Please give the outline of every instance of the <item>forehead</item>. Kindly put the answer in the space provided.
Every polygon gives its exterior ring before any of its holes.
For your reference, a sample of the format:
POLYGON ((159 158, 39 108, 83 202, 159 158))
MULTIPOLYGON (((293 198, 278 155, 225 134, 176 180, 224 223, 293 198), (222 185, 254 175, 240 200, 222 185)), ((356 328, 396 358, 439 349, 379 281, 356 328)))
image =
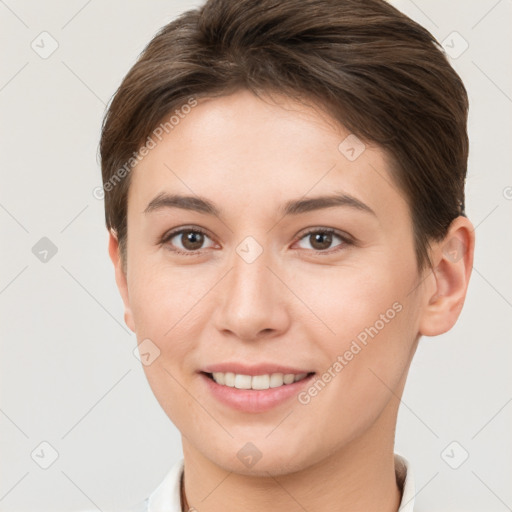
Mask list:
POLYGON ((138 212, 143 211, 151 200, 160 193, 167 192, 207 197, 227 208, 256 208, 260 210, 296 197, 322 195, 333 191, 342 192, 357 198, 378 213, 387 209, 398 210, 407 208, 401 192, 395 185, 390 172, 388 159, 384 151, 373 145, 365 144, 317 107, 305 105, 284 96, 258 97, 245 90, 226 96, 199 100, 197 105, 175 116, 173 127, 161 136, 161 140, 154 138, 156 144, 132 171, 128 205, 135 205, 138 212))

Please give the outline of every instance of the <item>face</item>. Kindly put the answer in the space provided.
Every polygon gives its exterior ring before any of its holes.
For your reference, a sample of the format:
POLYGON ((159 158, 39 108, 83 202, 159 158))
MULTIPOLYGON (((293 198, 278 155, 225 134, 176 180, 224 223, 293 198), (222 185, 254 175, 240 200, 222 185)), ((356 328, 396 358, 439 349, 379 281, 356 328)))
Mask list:
POLYGON ((127 276, 118 279, 126 308, 125 319, 150 354, 151 363, 143 366, 151 388, 167 415, 183 434, 186 446, 229 471, 257 474, 289 472, 310 466, 368 434, 397 405, 393 393, 400 394, 418 337, 425 290, 416 266, 411 216, 402 192, 394 185, 384 152, 368 144, 364 149, 347 131, 318 110, 282 97, 260 99, 245 90, 226 97, 200 100, 133 170, 128 200, 127 276), (242 458, 253 451, 262 455, 253 469, 244 464, 242 458), (177 202, 163 196, 191 196, 192 200, 177 202), (322 196, 337 197, 328 201, 314 201, 322 196), (208 376, 215 372, 218 384, 208 376))

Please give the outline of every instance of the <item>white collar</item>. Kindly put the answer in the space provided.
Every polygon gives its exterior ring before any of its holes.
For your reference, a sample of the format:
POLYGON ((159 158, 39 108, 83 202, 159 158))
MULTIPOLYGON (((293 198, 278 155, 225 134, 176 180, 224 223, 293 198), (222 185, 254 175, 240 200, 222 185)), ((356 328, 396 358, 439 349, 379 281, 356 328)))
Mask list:
POLYGON ((414 476, 409 462, 402 456, 395 453, 395 465, 398 484, 402 487, 402 497, 398 511, 399 512, 414 512, 415 490, 414 476))
MULTIPOLYGON (((180 489, 180 484, 184 463, 183 457, 175 463, 160 484, 146 500, 137 508, 130 512, 181 512, 180 489)), ((398 512, 414 512, 415 487, 410 463, 402 456, 395 454, 395 464, 398 485, 402 487, 402 498, 398 512)))

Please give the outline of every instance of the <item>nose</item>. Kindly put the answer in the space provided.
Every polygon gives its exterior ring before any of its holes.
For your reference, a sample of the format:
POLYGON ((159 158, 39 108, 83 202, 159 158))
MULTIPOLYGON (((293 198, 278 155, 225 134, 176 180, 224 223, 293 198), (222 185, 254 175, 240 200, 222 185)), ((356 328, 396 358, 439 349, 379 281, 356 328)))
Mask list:
POLYGON ((222 298, 221 305, 215 312, 215 324, 218 331, 241 340, 250 341, 278 336, 288 329, 290 321, 288 304, 290 300, 291 293, 286 287, 286 276, 280 275, 279 265, 273 264, 270 252, 264 250, 255 260, 245 259, 236 253, 232 259, 232 267, 223 280, 218 292, 222 298))

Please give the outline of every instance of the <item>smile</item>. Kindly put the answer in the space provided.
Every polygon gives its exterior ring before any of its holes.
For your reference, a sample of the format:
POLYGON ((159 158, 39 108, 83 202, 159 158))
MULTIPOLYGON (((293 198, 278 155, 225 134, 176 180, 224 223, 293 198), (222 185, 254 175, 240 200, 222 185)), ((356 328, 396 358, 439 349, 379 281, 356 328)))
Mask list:
POLYGON ((290 374, 277 373, 257 375, 252 375, 238 374, 230 372, 214 372, 205 374, 219 385, 234 388, 248 390, 266 390, 270 388, 275 388, 294 383, 304 379, 308 376, 308 373, 290 374))

